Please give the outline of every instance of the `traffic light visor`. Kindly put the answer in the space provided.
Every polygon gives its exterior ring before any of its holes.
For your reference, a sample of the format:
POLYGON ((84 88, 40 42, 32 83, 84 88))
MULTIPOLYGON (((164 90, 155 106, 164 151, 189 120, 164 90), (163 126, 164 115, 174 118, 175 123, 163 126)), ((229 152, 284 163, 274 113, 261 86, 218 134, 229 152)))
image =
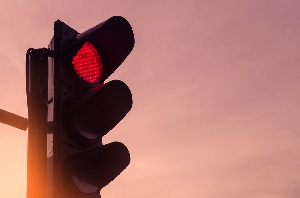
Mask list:
POLYGON ((124 82, 117 80, 113 80, 103 85, 95 94, 90 97, 85 98, 76 108, 71 114, 72 116, 72 124, 75 130, 74 132, 80 136, 88 141, 92 141, 102 137, 106 134, 122 120, 130 110, 132 107, 132 96, 130 90, 124 82))
MULTIPOLYGON (((128 21, 124 18, 119 16, 114 16, 107 20, 82 33, 77 35, 75 42, 71 46, 71 48, 76 49, 81 48, 84 44, 88 42, 92 44, 95 48, 101 55, 102 60, 103 64, 103 74, 99 81, 103 83, 121 64, 131 52, 134 46, 135 41, 133 31, 131 26, 128 21)), ((72 58, 75 55, 71 53, 72 58)))

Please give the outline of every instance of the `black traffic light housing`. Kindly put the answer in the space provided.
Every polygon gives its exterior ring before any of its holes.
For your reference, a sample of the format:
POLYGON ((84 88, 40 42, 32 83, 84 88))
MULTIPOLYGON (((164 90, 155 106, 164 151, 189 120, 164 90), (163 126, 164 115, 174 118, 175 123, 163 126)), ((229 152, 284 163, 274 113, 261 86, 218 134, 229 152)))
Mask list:
POLYGON ((113 17, 80 34, 76 31, 59 20, 54 23, 54 36, 49 45, 50 50, 54 53, 49 57, 48 74, 48 122, 53 122, 53 156, 49 157, 47 165, 53 175, 53 186, 49 185, 48 190, 56 198, 93 198, 100 197, 99 191, 121 173, 128 165, 130 161, 130 155, 125 145, 116 141, 106 145, 102 145, 102 137, 125 117, 132 107, 132 96, 129 88, 122 81, 116 80, 103 84, 106 79, 115 71, 126 58, 132 50, 134 45, 134 35, 131 27, 127 20, 122 17, 113 17), (80 58, 79 70, 75 69, 74 57, 80 58))

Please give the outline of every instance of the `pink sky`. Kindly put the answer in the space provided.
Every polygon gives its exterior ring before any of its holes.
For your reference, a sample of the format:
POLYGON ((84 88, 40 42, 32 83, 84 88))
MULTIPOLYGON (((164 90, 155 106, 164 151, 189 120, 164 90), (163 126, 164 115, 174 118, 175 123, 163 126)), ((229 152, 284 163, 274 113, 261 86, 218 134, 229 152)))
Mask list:
MULTIPOLYGON (((27 117, 25 86, 25 52, 30 47, 39 48, 47 46, 53 34, 53 22, 59 19, 81 32, 115 15, 122 15, 132 24, 137 44, 129 57, 110 79, 120 79, 127 83, 133 94, 134 104, 132 110, 120 124, 104 138, 104 142, 121 141, 129 148, 132 158, 131 164, 120 176, 102 191, 103 198, 200 198, 300 198, 300 187, 300 90, 300 2, 296 0, 196 0, 176 1, 166 0, 142 1, 134 0, 86 1, 54 0, 50 1, 19 0, 7 1, 0 7, 1 43, 0 51, 1 69, 0 76, 1 108, 27 117)), ((2 197, 17 198, 26 197, 26 178, 27 132, 20 131, 11 127, 0 124, 0 172, 0 193, 2 197)))

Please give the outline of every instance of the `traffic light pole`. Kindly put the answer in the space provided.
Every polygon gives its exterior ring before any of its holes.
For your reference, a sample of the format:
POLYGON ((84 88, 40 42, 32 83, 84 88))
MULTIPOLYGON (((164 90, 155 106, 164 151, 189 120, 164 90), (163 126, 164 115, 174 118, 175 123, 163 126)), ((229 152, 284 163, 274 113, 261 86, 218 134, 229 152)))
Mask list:
POLYGON ((24 131, 27 130, 28 124, 28 119, 15 114, 9 112, 2 109, 0 109, 0 122, 6 124, 24 131))
POLYGON ((26 86, 27 92, 28 114, 29 119, 28 136, 27 173, 27 198, 41 198, 45 197, 46 193, 47 177, 47 162, 46 158, 47 150, 47 105, 45 101, 46 96, 47 92, 47 80, 48 58, 47 53, 48 49, 43 48, 41 49, 32 49, 28 50, 26 60, 26 77, 27 81, 26 86))

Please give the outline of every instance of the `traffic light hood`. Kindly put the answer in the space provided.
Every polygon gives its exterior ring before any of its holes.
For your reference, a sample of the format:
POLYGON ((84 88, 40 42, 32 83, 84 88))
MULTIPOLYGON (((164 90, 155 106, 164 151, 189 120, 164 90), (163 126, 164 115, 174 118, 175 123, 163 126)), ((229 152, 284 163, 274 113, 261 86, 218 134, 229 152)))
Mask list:
POLYGON ((87 42, 91 43, 97 50, 102 57, 103 65, 103 76, 100 81, 102 82, 106 79, 115 71, 131 52, 134 46, 135 41, 133 31, 131 26, 128 21, 124 18, 120 16, 115 16, 105 21, 82 33, 78 34, 75 41, 70 45, 70 49, 75 49, 70 51, 71 53, 69 57, 73 58, 83 45, 87 42))
POLYGON ((73 133, 78 135, 80 139, 84 138, 88 142, 94 142, 92 141, 103 137, 105 135, 119 123, 126 115, 132 107, 132 95, 130 90, 128 86, 123 82, 119 80, 113 80, 101 86, 100 89, 91 96, 88 96, 78 103, 77 107, 72 106, 73 112, 70 112, 74 129, 78 133, 73 133))
MULTIPOLYGON (((91 185, 97 186, 99 191, 101 189, 113 180, 129 165, 130 161, 130 154, 126 146, 119 142, 112 142, 101 147, 92 149, 81 153, 78 153, 68 157, 65 161, 64 174, 66 176, 65 179, 70 180, 76 181, 77 180, 81 181, 85 181, 91 185)), ((70 187, 80 186, 80 183, 74 182, 67 182, 71 184, 70 187)))

